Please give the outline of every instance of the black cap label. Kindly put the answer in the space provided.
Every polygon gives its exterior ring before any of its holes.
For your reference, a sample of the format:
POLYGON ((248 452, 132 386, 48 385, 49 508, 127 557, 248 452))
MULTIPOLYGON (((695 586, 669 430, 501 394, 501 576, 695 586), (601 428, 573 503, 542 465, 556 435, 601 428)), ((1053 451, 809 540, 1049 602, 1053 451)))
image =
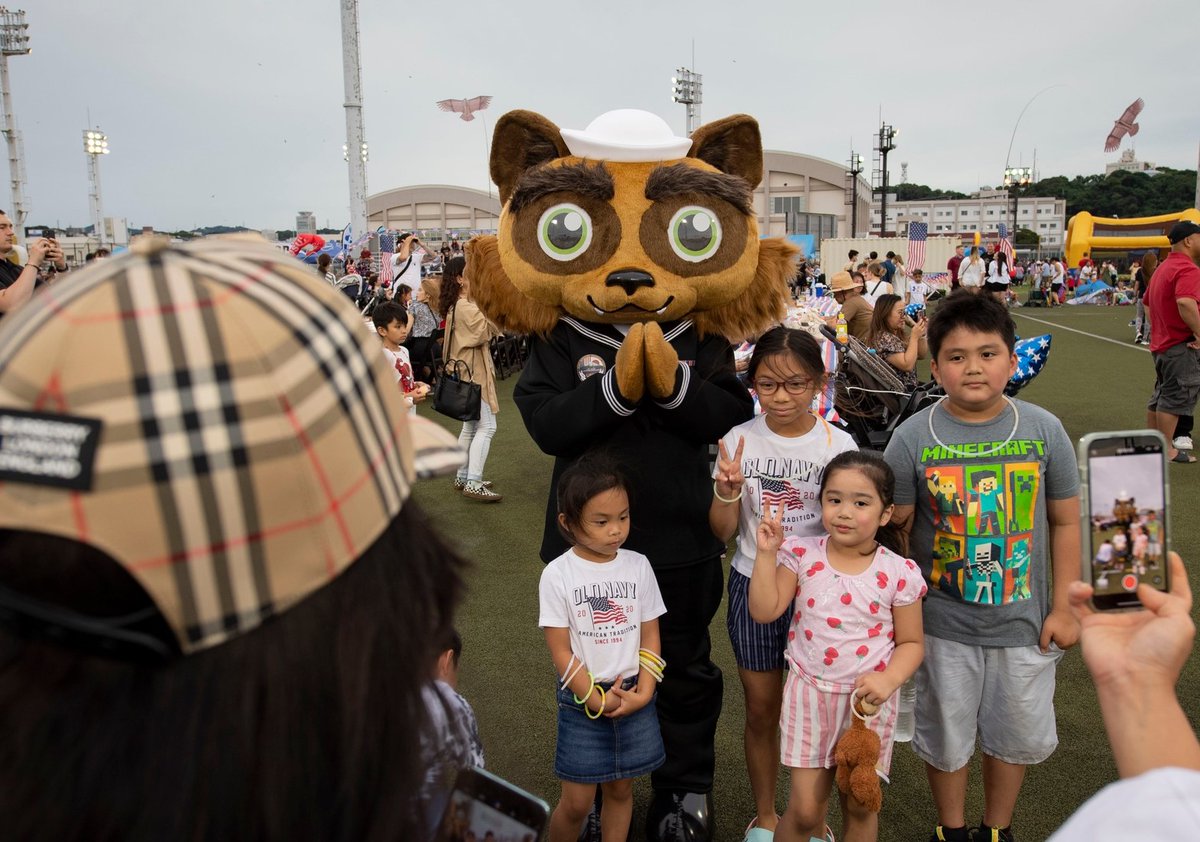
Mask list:
POLYGON ((29 412, 0 408, 0 480, 86 491, 92 488, 95 455, 102 425, 100 420, 66 415, 29 412))

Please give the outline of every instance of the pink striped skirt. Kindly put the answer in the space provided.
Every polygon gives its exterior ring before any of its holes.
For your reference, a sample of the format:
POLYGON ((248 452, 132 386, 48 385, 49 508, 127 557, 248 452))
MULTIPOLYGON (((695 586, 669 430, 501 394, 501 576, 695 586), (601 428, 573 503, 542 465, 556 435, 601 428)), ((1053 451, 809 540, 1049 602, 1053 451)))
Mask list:
MULTIPOLYGON (((854 718, 851 708, 852 685, 835 684, 808 675, 788 656, 789 667, 784 689, 780 726, 781 734, 781 764, 790 768, 833 768, 835 747, 840 737, 850 726, 854 718)), ((866 721, 867 726, 881 737, 881 750, 877 771, 886 782, 890 769, 899 696, 898 691, 882 705, 878 714, 866 721)))

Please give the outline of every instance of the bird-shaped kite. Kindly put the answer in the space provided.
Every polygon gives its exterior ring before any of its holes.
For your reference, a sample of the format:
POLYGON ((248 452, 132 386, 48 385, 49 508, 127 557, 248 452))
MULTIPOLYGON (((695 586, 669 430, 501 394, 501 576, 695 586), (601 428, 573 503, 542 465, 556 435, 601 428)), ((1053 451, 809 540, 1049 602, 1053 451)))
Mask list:
POLYGON ((438 107, 445 112, 459 113, 463 121, 470 121, 474 119, 474 113, 488 107, 492 98, 491 96, 478 96, 470 99, 448 99, 437 102, 438 107))
POLYGON ((1131 104, 1115 122, 1113 128, 1106 139, 1105 152, 1113 152, 1120 146, 1122 138, 1127 134, 1132 137, 1138 133, 1140 126, 1134 122, 1144 107, 1144 100, 1139 98, 1131 104))

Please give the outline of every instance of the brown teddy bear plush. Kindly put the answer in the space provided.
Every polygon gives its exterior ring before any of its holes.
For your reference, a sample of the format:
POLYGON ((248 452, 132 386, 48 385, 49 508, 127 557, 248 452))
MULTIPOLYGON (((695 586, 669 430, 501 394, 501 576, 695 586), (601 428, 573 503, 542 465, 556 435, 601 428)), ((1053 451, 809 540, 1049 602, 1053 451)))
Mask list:
MULTIPOLYGON (((855 715, 851 727, 841 736, 835 749, 836 779, 839 790, 853 798, 872 812, 879 812, 882 804, 882 791, 876 768, 880 755, 881 745, 879 736, 865 726, 865 720, 855 715)), ((857 699, 854 703, 865 717, 875 712, 875 706, 857 699)))

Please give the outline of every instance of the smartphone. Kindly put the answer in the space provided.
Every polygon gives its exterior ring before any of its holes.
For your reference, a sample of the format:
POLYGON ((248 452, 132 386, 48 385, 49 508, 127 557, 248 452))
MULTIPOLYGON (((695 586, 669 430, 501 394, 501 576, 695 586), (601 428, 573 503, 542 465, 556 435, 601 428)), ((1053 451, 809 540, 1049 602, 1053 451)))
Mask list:
POLYGON ((1081 480, 1083 579, 1094 587, 1093 604, 1098 611, 1123 611, 1143 608, 1135 593, 1139 584, 1146 583, 1163 592, 1169 589, 1167 554, 1169 549, 1167 443, 1163 435, 1155 429, 1092 433, 1079 440, 1078 451, 1081 480))
POLYGON ((465 842, 469 839, 492 842, 536 842, 541 838, 549 813, 549 807, 546 802, 496 776, 477 768, 467 768, 460 771, 449 799, 436 836, 436 842, 465 842))

